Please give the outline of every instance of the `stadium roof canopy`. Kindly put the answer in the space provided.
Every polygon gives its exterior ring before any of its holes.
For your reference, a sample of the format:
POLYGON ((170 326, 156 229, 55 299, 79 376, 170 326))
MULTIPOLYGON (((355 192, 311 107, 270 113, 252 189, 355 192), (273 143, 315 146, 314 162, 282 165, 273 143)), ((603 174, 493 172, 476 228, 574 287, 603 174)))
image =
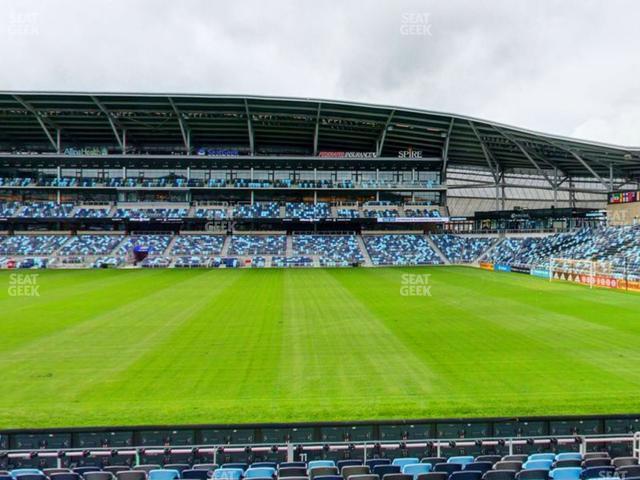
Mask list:
POLYGON ((489 168, 493 172, 533 168, 545 177, 556 167, 564 176, 595 177, 604 183, 609 177, 636 178, 640 175, 640 147, 626 147, 574 139, 541 133, 465 116, 408 108, 318 99, 227 95, 9 92, 0 92, 0 144, 16 147, 44 143, 54 152, 57 145, 70 146, 102 145, 123 146, 125 130, 127 145, 174 145, 178 148, 223 145, 245 145, 252 152, 285 146, 305 149, 310 155, 329 150, 373 152, 382 157, 397 157, 399 151, 411 149, 422 151, 425 157, 446 157, 449 165, 489 168))

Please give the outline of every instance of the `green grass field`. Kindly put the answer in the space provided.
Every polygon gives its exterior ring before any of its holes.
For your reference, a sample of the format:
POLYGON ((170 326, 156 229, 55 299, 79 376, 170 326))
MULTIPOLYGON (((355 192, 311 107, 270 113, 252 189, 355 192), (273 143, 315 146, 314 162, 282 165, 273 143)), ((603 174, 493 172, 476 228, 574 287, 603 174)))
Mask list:
POLYGON ((527 275, 494 273, 461 267, 426 268, 273 270, 44 271, 38 278, 39 297, 9 296, 10 272, 0 272, 0 371, 3 379, 0 400, 0 428, 18 427, 381 419, 430 417, 613 413, 640 412, 636 395, 640 386, 640 295, 544 281, 527 275), (400 291, 403 273, 430 273, 431 296, 401 296, 400 291))

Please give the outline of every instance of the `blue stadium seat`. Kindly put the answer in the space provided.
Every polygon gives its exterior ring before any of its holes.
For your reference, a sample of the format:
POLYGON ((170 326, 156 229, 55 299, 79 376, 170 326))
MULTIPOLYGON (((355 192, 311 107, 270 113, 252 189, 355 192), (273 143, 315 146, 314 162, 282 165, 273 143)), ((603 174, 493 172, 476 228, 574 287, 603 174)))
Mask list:
POLYGON ((562 452, 564 453, 560 453, 556 454, 555 459, 556 461, 567 460, 578 460, 582 461, 583 458, 581 453, 577 452, 562 452))
POLYGON ((469 455, 467 456, 453 456, 448 458, 447 463, 452 463, 464 465, 470 463, 474 462, 474 457, 469 455))
POLYGON ((48 480, 48 477, 42 473, 34 473, 30 474, 28 473, 22 473, 24 474, 19 474, 13 475, 12 473, 13 478, 19 480, 48 480))
POLYGON ((579 480, 582 470, 580 467, 566 467, 564 468, 556 468, 552 469, 549 473, 549 478, 556 480, 579 480))
POLYGON ((180 471, 175 469, 157 469, 151 470, 148 474, 148 480, 176 480, 180 478, 180 471))
POLYGON ((402 466, 402 473, 404 474, 413 475, 414 480, 418 477, 417 476, 421 474, 430 472, 432 467, 430 463, 413 463, 415 464, 410 464, 402 466))
POLYGON ((406 465, 414 464, 418 464, 419 463, 419 459, 415 457, 401 457, 393 459, 392 464, 393 465, 397 465, 401 467, 401 468, 405 466, 406 465))
POLYGON ((323 467, 334 467, 336 466, 334 461, 332 460, 315 460, 313 461, 309 461, 307 465, 308 470, 311 470, 312 468, 323 467))
POLYGON ((553 461, 556 460, 556 455, 552 453, 538 453, 534 454, 530 454, 527 460, 530 461, 545 460, 549 460, 553 461))
POLYGON ((246 470, 244 474, 244 478, 248 479, 263 478, 273 478, 276 474, 276 469, 272 467, 254 467, 252 466, 246 470))
POLYGON ((12 477, 14 477, 27 474, 34 474, 38 475, 44 473, 40 470, 35 468, 20 468, 18 469, 14 469, 9 472, 12 477))
POLYGON ((240 468, 221 468, 214 470, 212 478, 216 480, 239 480, 243 477, 244 470, 240 468))
POLYGON ((248 468, 248 464, 247 463, 239 462, 232 462, 230 463, 226 463, 222 464, 221 468, 234 469, 240 469, 244 471, 248 468))

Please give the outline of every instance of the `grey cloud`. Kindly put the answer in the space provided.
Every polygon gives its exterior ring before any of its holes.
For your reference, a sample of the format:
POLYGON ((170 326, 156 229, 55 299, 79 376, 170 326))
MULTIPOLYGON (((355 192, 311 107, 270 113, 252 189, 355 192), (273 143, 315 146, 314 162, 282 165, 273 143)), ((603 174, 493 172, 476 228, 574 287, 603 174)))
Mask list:
POLYGON ((543 0, 435 1, 297 0, 275 1, 244 0, 120 0, 116 1, 4 0, 0 6, 0 88, 6 90, 56 90, 157 92, 234 93, 333 98, 408 106, 466 114, 542 131, 630 145, 640 145, 640 34, 640 3, 632 0, 543 0), (403 24, 413 15, 428 17, 428 35, 403 35, 403 24))

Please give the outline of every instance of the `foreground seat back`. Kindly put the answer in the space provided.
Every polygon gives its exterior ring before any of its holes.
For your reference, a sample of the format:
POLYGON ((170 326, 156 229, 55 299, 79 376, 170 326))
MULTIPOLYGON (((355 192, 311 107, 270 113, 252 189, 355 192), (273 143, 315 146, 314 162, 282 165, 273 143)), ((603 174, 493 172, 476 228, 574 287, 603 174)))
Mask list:
POLYGON ((635 457, 617 457, 612 460, 612 465, 617 468, 625 466, 638 465, 638 459, 635 457))
POLYGON ((582 465, 583 469, 592 467, 596 467, 611 466, 611 459, 607 457, 596 457, 592 458, 587 458, 583 460, 582 465))
POLYGON ((385 475, 390 474, 401 473, 401 467, 397 465, 386 464, 388 465, 377 465, 372 469, 372 473, 379 476, 381 479, 385 475))
POLYGON ((116 472, 116 476, 117 480, 146 480, 146 472, 138 470, 131 470, 127 471, 116 472))
POLYGON ((278 471, 278 478, 299 477, 307 477, 307 471, 306 467, 302 466, 303 467, 281 467, 278 471))
POLYGON ((464 471, 454 472, 450 475, 449 480, 481 480, 482 476, 482 472, 469 470, 462 470, 464 471))
POLYGON ((620 467, 615 470, 615 474, 620 477, 626 478, 633 477, 640 477, 640 465, 629 465, 620 467))
POLYGON ((209 477, 209 470, 203 469, 188 469, 181 472, 181 478, 187 480, 207 480, 209 477))
POLYGON ((480 461, 469 463, 464 465, 463 470, 468 471, 478 471, 483 474, 487 471, 492 469, 493 465, 491 462, 485 461, 486 462, 480 461))
POLYGON ((413 480, 413 476, 400 473, 389 473, 391 474, 387 474, 382 477, 382 480, 413 480))
POLYGON ((494 463, 493 469, 497 470, 520 471, 522 468, 522 462, 518 461, 500 461, 495 464, 494 463))
POLYGON ((482 476, 483 480, 515 480, 516 475, 518 471, 510 470, 489 470, 482 476))
POLYGON ((380 480, 378 476, 377 475, 369 474, 365 474, 361 475, 353 475, 348 477, 347 480, 380 480))
POLYGON ((315 467, 309 468, 308 475, 311 480, 317 477, 324 476, 330 476, 339 474, 337 467, 333 466, 321 466, 319 467, 315 467))
POLYGON ((598 479, 604 477, 610 477, 614 476, 615 472, 615 468, 612 466, 596 466, 594 467, 589 467, 582 470, 581 475, 581 479, 583 480, 598 479))
POLYGON ((104 466, 103 469, 104 472, 108 472, 114 474, 114 475, 122 471, 126 471, 130 470, 130 467, 125 465, 110 465, 108 466, 104 466))
POLYGON ((110 472, 102 471, 98 471, 100 472, 87 472, 87 473, 83 475, 84 479, 85 480, 114 480, 114 475, 110 472))
POLYGON ((530 469, 528 470, 523 470, 519 472, 516 476, 516 480, 548 480, 548 469, 530 469))
POLYGON ((48 475, 50 480, 81 480, 82 478, 78 473, 70 472, 63 472, 59 473, 53 473, 48 475))
POLYGON ((462 469, 462 464, 456 463, 438 463, 433 467, 433 471, 436 472, 445 472, 449 474, 449 475, 455 472, 463 470, 462 469))
POLYGON ((427 473, 418 474, 415 480, 447 480, 449 476, 450 475, 446 472, 429 472, 427 473))
POLYGON ((347 465, 343 467, 342 466, 341 475, 345 480, 353 475, 365 475, 370 473, 369 467, 364 465, 347 465))
POLYGON ((342 474, 342 468, 349 466, 361 466, 363 465, 363 461, 355 459, 350 459, 346 460, 339 460, 335 463, 337 467, 342 474))
POLYGON ((72 472, 76 473, 80 475, 86 474, 84 473, 101 471, 101 468, 100 468, 96 466, 85 466, 81 467, 77 467, 72 469, 72 472))

